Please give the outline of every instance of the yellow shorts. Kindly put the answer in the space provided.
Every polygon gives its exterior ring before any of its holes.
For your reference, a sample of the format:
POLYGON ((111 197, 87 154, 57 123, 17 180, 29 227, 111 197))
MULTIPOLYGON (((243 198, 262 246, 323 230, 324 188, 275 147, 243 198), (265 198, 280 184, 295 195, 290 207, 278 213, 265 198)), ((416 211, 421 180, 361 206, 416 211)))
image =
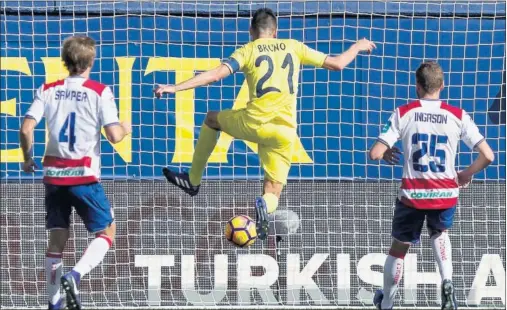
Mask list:
POLYGON ((291 160, 293 152, 294 142, 297 137, 296 129, 288 126, 280 125, 269 123, 262 124, 250 118, 246 113, 245 109, 240 109, 236 110, 224 110, 218 113, 218 122, 222 131, 237 139, 245 140, 258 144, 258 154, 260 159, 261 165, 267 179, 284 184, 287 184, 287 179, 291 164, 291 160))

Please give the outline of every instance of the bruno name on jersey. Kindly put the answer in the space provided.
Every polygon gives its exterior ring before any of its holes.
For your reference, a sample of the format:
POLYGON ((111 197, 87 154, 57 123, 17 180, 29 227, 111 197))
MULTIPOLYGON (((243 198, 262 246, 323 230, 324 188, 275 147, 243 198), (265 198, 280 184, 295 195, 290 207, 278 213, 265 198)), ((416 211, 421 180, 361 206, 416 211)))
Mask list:
POLYGON ((270 44, 261 44, 257 45, 257 47, 260 53, 267 52, 272 52, 283 51, 286 49, 286 45, 282 42, 278 43, 270 44))

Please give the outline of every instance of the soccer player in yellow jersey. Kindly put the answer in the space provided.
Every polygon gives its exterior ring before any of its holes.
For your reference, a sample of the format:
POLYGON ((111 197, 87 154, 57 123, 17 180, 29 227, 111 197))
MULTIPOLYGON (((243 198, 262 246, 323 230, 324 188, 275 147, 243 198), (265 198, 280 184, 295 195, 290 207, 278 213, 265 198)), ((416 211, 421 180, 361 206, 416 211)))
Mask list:
POLYGON ((300 65, 309 65, 330 70, 341 70, 351 62, 362 51, 371 52, 375 47, 374 43, 365 39, 359 40, 340 56, 329 56, 310 48, 304 44, 295 40, 277 38, 277 19, 271 9, 263 8, 256 11, 252 17, 250 31, 252 41, 238 49, 217 68, 201 73, 186 81, 176 85, 159 86, 154 92, 158 98, 165 93, 172 93, 194 88, 216 82, 238 71, 242 71, 246 77, 251 98, 246 108, 235 110, 209 111, 202 126, 193 157, 190 172, 177 173, 166 168, 162 171, 168 180, 192 196, 198 193, 202 175, 208 160, 218 140, 218 132, 222 131, 236 138, 252 142, 258 144, 258 152, 265 175, 263 196, 256 199, 257 228, 260 239, 266 239, 268 230, 268 214, 276 211, 281 191, 286 183, 291 163, 294 142, 297 138, 296 109, 300 65))

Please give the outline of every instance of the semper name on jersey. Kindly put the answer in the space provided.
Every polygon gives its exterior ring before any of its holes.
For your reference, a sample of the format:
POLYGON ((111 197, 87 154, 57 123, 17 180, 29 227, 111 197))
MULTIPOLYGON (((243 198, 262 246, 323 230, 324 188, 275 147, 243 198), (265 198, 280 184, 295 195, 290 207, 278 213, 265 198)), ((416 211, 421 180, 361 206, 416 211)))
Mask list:
POLYGON ((78 102, 87 100, 89 98, 88 97, 86 92, 77 91, 71 90, 73 91, 67 90, 58 90, 56 91, 55 92, 55 100, 74 100, 78 102))

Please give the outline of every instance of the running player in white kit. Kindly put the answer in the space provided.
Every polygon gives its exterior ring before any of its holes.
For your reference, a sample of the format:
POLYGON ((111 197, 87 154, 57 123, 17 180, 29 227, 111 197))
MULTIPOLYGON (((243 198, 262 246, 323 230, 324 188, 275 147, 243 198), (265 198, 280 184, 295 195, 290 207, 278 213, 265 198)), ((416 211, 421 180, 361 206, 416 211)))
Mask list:
POLYGON ((462 109, 448 105, 439 99, 440 93, 443 88, 443 73, 441 68, 436 62, 425 62, 416 70, 416 79, 418 100, 397 108, 390 118, 370 151, 369 155, 372 160, 379 160, 383 158, 390 163, 397 162, 394 145, 398 140, 402 140, 404 159, 403 176, 394 214, 392 229, 393 242, 384 266, 384 280, 383 289, 376 292, 373 302, 378 309, 392 309, 396 292, 403 273, 403 260, 411 244, 416 244, 419 240, 424 221, 426 220, 434 255, 442 280, 442 309, 449 310, 457 308, 452 277, 453 272, 450 240, 446 230, 451 228, 458 200, 459 188, 468 185, 474 175, 489 165, 494 159, 494 154, 470 116, 462 109), (456 150, 461 139, 468 147, 479 152, 478 158, 465 170, 456 173, 455 166, 456 150))
POLYGON ((64 301, 69 309, 81 309, 78 292, 79 280, 100 263, 111 246, 115 236, 116 227, 111 206, 100 183, 100 150, 101 128, 105 129, 107 139, 113 143, 118 143, 131 132, 131 124, 119 122, 117 109, 111 89, 103 84, 89 79, 90 73, 95 56, 95 42, 89 37, 72 37, 64 41, 61 57, 69 72, 69 78, 42 85, 37 91, 33 102, 25 117, 20 132, 20 139, 24 157, 23 171, 28 173, 33 172, 36 167, 31 155, 34 128, 45 116, 48 130, 48 141, 43 162, 44 170, 46 217, 46 228, 50 230, 45 266, 49 304, 48 309, 63 309, 64 301), (69 236, 70 217, 73 207, 82 219, 88 231, 97 237, 91 242, 81 258, 70 272, 62 276, 62 254, 69 236), (60 296, 60 284, 66 297, 60 296))

